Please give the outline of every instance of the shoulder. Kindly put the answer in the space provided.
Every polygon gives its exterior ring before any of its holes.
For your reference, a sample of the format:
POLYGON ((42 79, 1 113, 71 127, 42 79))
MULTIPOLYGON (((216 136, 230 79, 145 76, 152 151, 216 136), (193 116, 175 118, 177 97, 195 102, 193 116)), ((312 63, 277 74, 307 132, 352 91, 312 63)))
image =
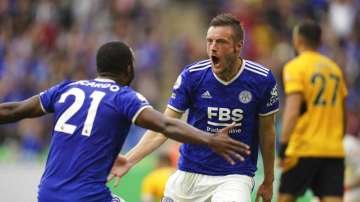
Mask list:
POLYGON ((211 68, 211 63, 210 59, 205 59, 207 60, 203 60, 195 62, 186 66, 185 65, 184 72, 190 73, 201 72, 203 70, 207 70, 205 69, 211 68))
POLYGON ((326 61, 329 65, 330 66, 334 69, 336 70, 334 71, 341 72, 341 69, 336 62, 327 56, 323 55, 320 56, 322 57, 324 61, 326 61))
POLYGON ((64 80, 60 82, 56 85, 54 85, 60 88, 72 85, 76 83, 78 81, 68 80, 64 80))
POLYGON ((120 89, 117 94, 117 99, 119 99, 125 102, 130 101, 135 101, 136 99, 136 102, 140 101, 142 103, 147 104, 149 103, 145 96, 144 96, 140 93, 128 86, 121 86, 120 89))
POLYGON ((257 81, 268 82, 275 80, 273 75, 270 69, 267 67, 258 63, 248 60, 244 60, 245 65, 244 66, 244 71, 248 73, 249 76, 254 77, 257 81))
POLYGON ((76 81, 70 80, 64 80, 52 86, 48 89, 40 93, 41 95, 48 92, 58 93, 62 93, 61 92, 64 88, 73 84, 77 82, 76 81))
POLYGON ((302 60, 300 56, 296 57, 287 62, 284 67, 284 71, 286 71, 290 69, 294 69, 301 66, 300 64, 301 64, 303 60, 302 60))
POLYGON ((203 60, 195 62, 191 64, 185 66, 183 70, 177 79, 175 86, 180 84, 183 80, 185 80, 191 83, 193 83, 193 81, 198 81, 202 76, 208 72, 207 70, 211 70, 211 62, 208 58, 207 60, 203 60))
POLYGON ((125 98, 129 96, 132 97, 132 96, 136 96, 141 95, 141 94, 132 88, 128 86, 120 86, 120 88, 118 92, 117 93, 118 97, 125 97, 125 98))

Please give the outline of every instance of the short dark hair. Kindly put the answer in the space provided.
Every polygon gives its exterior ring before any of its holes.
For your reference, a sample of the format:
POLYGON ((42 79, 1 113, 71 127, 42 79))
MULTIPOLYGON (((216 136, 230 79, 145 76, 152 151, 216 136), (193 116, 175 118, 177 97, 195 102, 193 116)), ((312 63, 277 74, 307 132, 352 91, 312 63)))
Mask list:
POLYGON ((304 39, 306 44, 311 47, 314 48, 318 48, 321 43, 321 35, 322 33, 320 25, 315 22, 311 20, 306 20, 297 25, 295 28, 298 34, 304 39))
POLYGON ((234 34, 234 41, 239 42, 237 41, 242 41, 244 38, 244 32, 242 27, 240 21, 236 19, 236 17, 229 13, 224 13, 216 16, 212 19, 209 25, 212 26, 229 26, 233 28, 234 34))
POLYGON ((132 64, 133 60, 133 56, 132 52, 128 46, 124 43, 119 41, 112 41, 114 42, 109 42, 103 45, 98 49, 96 57, 97 71, 99 74, 104 73, 109 73, 122 74, 127 72, 127 70, 128 66, 132 64))

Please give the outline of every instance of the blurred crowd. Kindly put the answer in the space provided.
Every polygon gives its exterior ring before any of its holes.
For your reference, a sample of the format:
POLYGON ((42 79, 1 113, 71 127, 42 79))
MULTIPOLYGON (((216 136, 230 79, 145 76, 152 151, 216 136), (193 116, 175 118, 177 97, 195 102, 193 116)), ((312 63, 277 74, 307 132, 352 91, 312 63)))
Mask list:
MULTIPOLYGON (((323 44, 320 51, 333 59, 340 65, 344 72, 350 93, 348 101, 348 132, 355 135, 359 133, 360 111, 360 0, 242 0, 201 0, 197 1, 183 0, 29 0, 0 0, 0 102, 21 100, 36 94, 64 79, 82 79, 95 76, 96 69, 95 56, 97 48, 104 42, 115 40, 123 40, 135 50, 136 76, 132 86, 143 94, 159 111, 165 108, 172 84, 184 65, 206 57, 206 31, 210 18, 221 12, 231 12, 240 19, 245 29, 245 46, 242 52, 242 57, 254 60, 271 68, 280 84, 283 65, 295 55, 291 43, 291 30, 295 24, 304 19, 313 19, 320 23, 323 29, 323 44)), ((40 119, 26 120, 18 123, 0 127, 0 146, 17 148, 24 158, 33 158, 46 149, 50 138, 49 132, 52 126, 50 115, 40 119)), ((128 138, 125 149, 133 146, 142 134, 142 129, 133 126, 132 133, 128 138)))

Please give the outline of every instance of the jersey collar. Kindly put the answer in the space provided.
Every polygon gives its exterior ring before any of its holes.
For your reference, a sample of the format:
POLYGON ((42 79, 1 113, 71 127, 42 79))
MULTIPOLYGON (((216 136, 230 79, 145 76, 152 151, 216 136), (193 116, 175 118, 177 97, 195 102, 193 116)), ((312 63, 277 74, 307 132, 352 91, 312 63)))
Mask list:
POLYGON ((94 79, 95 81, 106 82, 116 83, 114 80, 105 78, 98 78, 100 77, 94 79))
POLYGON ((212 72, 214 76, 220 83, 224 85, 228 85, 230 84, 238 78, 241 74, 242 73, 245 66, 245 61, 244 59, 240 59, 242 60, 242 64, 241 67, 236 75, 229 81, 225 81, 220 78, 213 72, 212 72))

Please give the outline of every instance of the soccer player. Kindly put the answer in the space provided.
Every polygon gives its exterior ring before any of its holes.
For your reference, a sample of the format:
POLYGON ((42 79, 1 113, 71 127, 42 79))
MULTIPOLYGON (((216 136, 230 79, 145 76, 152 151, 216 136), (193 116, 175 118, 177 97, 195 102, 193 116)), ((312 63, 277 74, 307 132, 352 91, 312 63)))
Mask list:
POLYGON ((101 202, 120 201, 114 198, 106 186, 106 178, 120 150, 127 135, 131 123, 160 132, 173 139, 189 143, 206 144, 211 147, 214 151, 230 160, 242 158, 241 152, 247 152, 247 146, 225 135, 232 126, 228 127, 215 136, 197 129, 178 120, 165 117, 160 113, 152 108, 144 97, 140 94, 128 87, 134 75, 132 51, 123 42, 110 42, 100 47, 96 55, 98 76, 96 79, 75 81, 65 81, 43 92, 24 101, 0 104, 0 124, 17 121, 24 118, 38 117, 47 113, 54 113, 55 120, 50 148, 45 170, 39 186, 38 201, 43 202, 101 202))
MULTIPOLYGON (((232 138, 250 145, 251 154, 240 161, 235 162, 231 165, 205 145, 183 144, 180 149, 180 157, 177 171, 169 178, 165 190, 163 201, 188 202, 203 202, 208 200, 215 201, 251 202, 251 192, 254 186, 253 177, 256 171, 259 143, 264 163, 264 180, 258 191, 256 201, 261 198, 266 202, 271 202, 274 176, 274 116, 278 109, 279 101, 275 78, 270 70, 262 65, 239 57, 242 46, 243 48, 244 33, 239 21, 230 14, 220 14, 212 19, 206 37, 208 59, 196 62, 185 67, 175 83, 167 108, 164 113, 166 116, 179 118, 188 108, 189 112, 187 122, 197 128, 205 131, 213 133, 235 121, 237 126, 229 132, 232 138)), ((167 138, 148 130, 139 143, 125 156, 128 160, 126 164, 117 163, 112 171, 113 176, 122 177, 132 166, 162 144, 167 138), (122 164, 122 167, 115 167, 122 164)))
POLYGON ((344 158, 343 137, 345 133, 345 98, 347 94, 347 90, 341 70, 335 62, 320 54, 317 50, 321 42, 321 29, 319 25, 312 21, 306 21, 296 26, 293 31, 293 45, 299 55, 285 65, 283 76, 286 98, 282 127, 280 153, 282 170, 279 200, 281 202, 290 202, 295 201, 297 197, 303 195, 306 190, 310 188, 316 196, 318 196, 322 202, 338 202, 342 201, 343 192, 344 168, 344 158))
POLYGON ((142 182, 141 189, 141 202, 148 202, 161 201, 166 183, 170 175, 174 173, 175 169, 175 167, 170 163, 172 163, 169 154, 164 152, 165 153, 161 153, 158 157, 157 162, 155 169, 148 174, 144 179, 142 182))

